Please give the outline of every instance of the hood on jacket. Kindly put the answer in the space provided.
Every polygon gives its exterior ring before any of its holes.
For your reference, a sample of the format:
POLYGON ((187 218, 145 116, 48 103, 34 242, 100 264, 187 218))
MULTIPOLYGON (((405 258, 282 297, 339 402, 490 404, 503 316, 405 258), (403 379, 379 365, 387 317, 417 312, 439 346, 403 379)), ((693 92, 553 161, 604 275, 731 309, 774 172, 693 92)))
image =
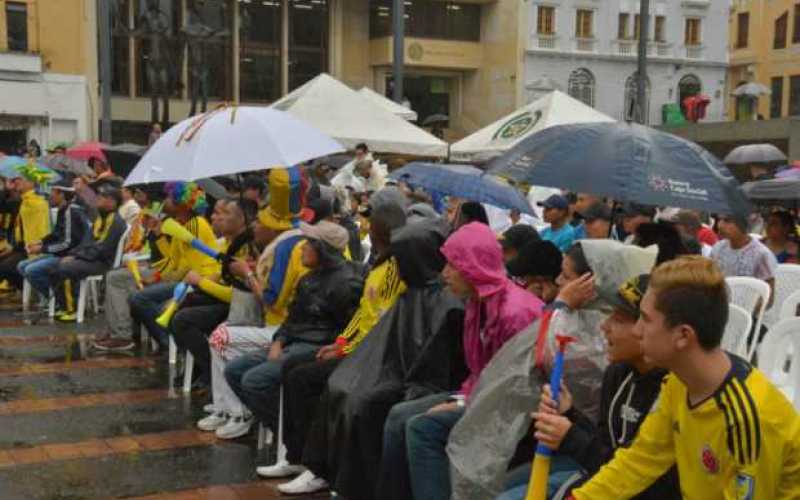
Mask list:
POLYGON ((448 238, 441 250, 448 262, 460 272, 468 282, 475 287, 480 298, 484 298, 494 294, 502 288, 508 280, 504 263, 501 246, 492 230, 485 224, 478 222, 472 222, 461 227, 448 238))
POLYGON ((644 274, 650 273, 656 262, 658 254, 658 247, 654 245, 644 248, 625 244, 612 240, 600 240, 586 239, 579 242, 583 250, 585 258, 595 277, 595 285, 598 297, 595 301, 588 305, 589 308, 598 309, 609 309, 614 302, 619 286, 631 278, 644 274))
POLYGON ((424 221, 410 223, 394 231, 391 240, 391 252, 397 261, 401 277, 406 283, 408 287, 422 287, 437 279, 445 264, 445 260, 439 250, 446 237, 447 231, 445 224, 441 221, 424 221))

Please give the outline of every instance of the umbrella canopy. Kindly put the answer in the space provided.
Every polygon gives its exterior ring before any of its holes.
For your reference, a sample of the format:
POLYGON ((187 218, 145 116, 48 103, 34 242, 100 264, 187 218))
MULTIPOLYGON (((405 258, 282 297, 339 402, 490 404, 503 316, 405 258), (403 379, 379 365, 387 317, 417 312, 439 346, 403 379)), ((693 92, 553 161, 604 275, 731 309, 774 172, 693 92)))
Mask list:
MULTIPOLYGON (((17 156, 5 156, 0 159, 0 177, 8 178, 8 179, 21 177, 18 168, 26 165, 32 161, 32 160, 17 156)), ((45 166, 38 162, 35 162, 36 166, 41 170, 50 174, 51 176, 48 182, 54 182, 60 180, 61 176, 52 169, 45 166)))
POLYGON ((800 178, 800 161, 795 161, 790 163, 787 167, 782 170, 777 171, 775 175, 776 178, 800 178))
POLYGON ((105 144, 100 142, 83 142, 67 150, 66 155, 73 159, 87 161, 93 158, 97 158, 107 162, 107 158, 103 150, 109 147, 105 144))
POLYGON ((773 200, 790 200, 795 201, 800 200, 800 178, 782 178, 748 182, 742 185, 742 189, 746 196, 752 200, 766 201, 773 200))
POLYGON ((724 163, 728 165, 757 164, 781 162, 785 162, 787 159, 786 155, 774 145, 767 143, 761 144, 752 144, 740 146, 731 151, 724 159, 724 163))
POLYGON ((87 165, 85 161, 80 160, 76 160, 60 153, 45 155, 39 160, 42 165, 57 171, 67 172, 79 176, 85 175, 90 176, 94 174, 93 170, 87 165))
POLYGON ((392 172, 389 177, 427 190, 508 209, 514 208, 531 215, 536 215, 527 200, 519 191, 505 182, 492 176, 484 175, 481 170, 472 166, 462 165, 447 165, 423 162, 412 162, 403 167, 392 172))
POLYGON ((221 108, 182 121, 165 132, 150 148, 126 179, 125 185, 167 181, 186 181, 284 166, 296 165, 315 158, 343 151, 339 143, 311 126, 281 111, 264 107, 235 106, 221 108))
POLYGON ((367 87, 363 87, 357 92, 369 101, 382 107, 388 111, 408 121, 416 121, 418 117, 417 113, 411 109, 403 105, 397 103, 378 93, 367 87))
POLYGON ((128 143, 123 143, 110 146, 106 146, 103 150, 114 173, 124 178, 128 176, 132 170, 147 150, 146 146, 128 143))
POLYGON ((508 150, 526 138, 551 126, 574 123, 613 122, 612 118, 559 91, 552 91, 546 95, 457 142, 451 146, 451 157, 461 161, 477 161, 486 160, 499 155, 508 150))
POLYGON ((733 92, 733 96, 743 96, 758 97, 762 95, 768 95, 772 92, 765 85, 755 82, 751 82, 738 86, 733 92))
POLYGON ((709 152, 696 144, 671 134, 636 124, 618 122, 577 124, 552 127, 526 139, 504 155, 495 159, 488 165, 490 173, 534 185, 554 187, 609 196, 619 200, 657 206, 671 206, 717 213, 742 214, 750 212, 750 206, 738 183, 725 166, 709 152))
POLYGON ((433 124, 440 123, 444 123, 450 120, 449 116, 442 114, 434 114, 425 118, 423 122, 423 126, 429 126, 433 124))

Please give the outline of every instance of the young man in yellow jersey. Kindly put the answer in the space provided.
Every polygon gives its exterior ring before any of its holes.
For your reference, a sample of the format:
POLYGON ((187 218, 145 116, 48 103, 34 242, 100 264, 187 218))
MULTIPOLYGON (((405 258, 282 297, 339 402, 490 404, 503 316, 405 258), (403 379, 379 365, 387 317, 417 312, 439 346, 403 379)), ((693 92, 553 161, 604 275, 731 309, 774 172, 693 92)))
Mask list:
POLYGON ((682 497, 688 500, 785 499, 800 497, 800 417, 785 396, 758 370, 745 361, 722 350, 720 343, 728 317, 728 297, 724 276, 712 261, 697 255, 667 262, 656 268, 641 304, 641 315, 636 327, 645 357, 671 372, 666 378, 659 397, 630 448, 617 450, 615 457, 590 480, 572 494, 575 499, 605 500, 629 498, 640 492, 677 463, 682 497))

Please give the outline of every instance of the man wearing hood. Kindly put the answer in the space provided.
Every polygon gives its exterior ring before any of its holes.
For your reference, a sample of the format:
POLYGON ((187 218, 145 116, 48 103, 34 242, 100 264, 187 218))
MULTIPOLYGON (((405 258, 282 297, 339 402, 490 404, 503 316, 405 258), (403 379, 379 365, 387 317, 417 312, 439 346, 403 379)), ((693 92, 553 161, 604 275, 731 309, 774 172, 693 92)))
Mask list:
MULTIPOLYGON (((401 404, 391 410, 389 423, 406 421, 405 432, 411 488, 416 500, 446 499, 450 497, 449 468, 445 447, 449 432, 463 414, 465 405, 484 367, 488 365, 495 353, 512 337, 523 330, 540 316, 544 303, 534 295, 513 283, 507 276, 501 248, 494 234, 487 225, 473 222, 463 226, 447 239, 441 250, 448 262, 442 276, 452 293, 466 301, 466 312, 463 337, 465 359, 470 373, 457 395, 436 394, 422 400, 401 404)), ((395 436, 403 434, 403 428, 393 432, 387 425, 383 446, 396 446, 395 436)))

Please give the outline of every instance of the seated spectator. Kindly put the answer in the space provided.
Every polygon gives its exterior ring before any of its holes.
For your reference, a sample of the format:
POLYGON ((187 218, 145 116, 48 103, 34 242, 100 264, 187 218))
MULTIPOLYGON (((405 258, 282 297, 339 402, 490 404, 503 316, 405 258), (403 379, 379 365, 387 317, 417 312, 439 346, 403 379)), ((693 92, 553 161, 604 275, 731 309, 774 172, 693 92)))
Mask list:
POLYGON ((134 192, 129 187, 121 187, 122 199, 122 203, 119 208, 120 215, 127 224, 132 226, 138 223, 140 213, 142 208, 134 198, 134 192))
POLYGON ((686 237, 690 237, 695 239, 703 245, 709 248, 714 246, 719 240, 718 236, 714 232, 711 228, 703 224, 697 212, 690 210, 680 210, 671 221, 676 224, 677 229, 686 237))
POLYGON ((544 221, 550 225, 540 232, 541 239, 550 241, 558 247, 560 251, 565 252, 571 247, 576 238, 575 233, 575 228, 569 223, 569 207, 567 199, 561 195, 553 195, 544 201, 538 204, 544 208, 544 221))
MULTIPOLYGON (((465 414, 450 434, 448 445, 454 497, 467 500, 493 498, 504 491, 508 466, 522 439, 529 435, 530 420, 527 416, 536 409, 542 386, 549 377, 556 346, 556 335, 568 335, 576 339, 566 350, 563 379, 573 395, 574 405, 590 418, 598 420, 602 375, 607 363, 600 327, 617 295, 618 284, 630 278, 651 271, 657 256, 657 247, 644 249, 611 240, 595 240, 585 239, 575 244, 564 257, 558 282, 561 288, 555 302, 547 308, 542 318, 507 343, 484 370, 476 390, 467 405, 465 414), (504 429, 503 435, 498 435, 496 429, 504 429)), ((556 455, 552 466, 567 474, 580 468, 572 458, 556 455)), ((530 443, 522 449, 529 451, 518 463, 532 459, 535 445, 530 443)))
POLYGON ((363 278, 360 265, 346 261, 343 254, 348 242, 347 230, 336 224, 328 221, 321 221, 315 225, 301 224, 301 229, 308 242, 302 246, 302 264, 310 270, 298 283, 295 295, 289 307, 288 316, 273 337, 268 352, 264 350, 239 357, 226 365, 224 374, 229 386, 237 396, 265 426, 277 434, 279 399, 282 366, 292 358, 318 352, 322 347, 333 342, 350 320, 357 306, 363 285, 363 278))
POLYGON ((531 241, 522 247, 518 255, 507 264, 509 274, 520 282, 529 291, 535 295, 546 304, 553 303, 558 293, 559 287, 556 281, 561 272, 562 264, 562 254, 551 241, 531 241))
POLYGON ((262 174, 252 174, 245 177, 242 188, 242 197, 252 201, 258 205, 260 209, 267 199, 267 187, 266 177, 262 174))
POLYGON ((713 247, 710 258, 715 261, 724 275, 728 277, 739 276, 753 277, 767 282, 772 290, 770 302, 774 293, 775 272, 777 267, 777 261, 771 250, 747 232, 748 225, 745 217, 723 216, 718 221, 720 235, 724 238, 713 247))
POLYGON ((638 226, 634 237, 633 244, 645 248, 655 244, 659 250, 656 265, 690 253, 685 244, 683 239, 677 229, 670 222, 659 222, 657 223, 645 223, 638 226))
POLYGON ((641 224, 652 223, 656 213, 656 208, 636 203, 626 203, 621 207, 622 229, 626 236, 624 242, 628 244, 632 244, 637 230, 641 224))
MULTIPOLYGON (((606 340, 609 365, 604 372, 603 379, 599 421, 594 421, 574 407, 571 394, 566 386, 562 387, 558 406, 552 399, 549 385, 544 386, 538 411, 535 415, 536 440, 559 454, 573 458, 581 468, 579 472, 567 478, 551 469, 548 490, 563 490, 592 475, 613 457, 615 450, 629 446, 634 439, 640 426, 658 397, 666 370, 656 367, 643 356, 635 326, 640 314, 640 304, 649 279, 649 275, 642 275, 621 284, 613 311, 600 326, 606 340)), ((635 497, 640 500, 680 500, 676 470, 672 469, 649 488, 635 497)), ((529 464, 515 470, 506 486, 512 487, 496 500, 524 500, 532 470, 529 464)))
POLYGON ((763 499, 794 498, 800 495, 800 417, 782 392, 771 383, 764 374, 745 361, 722 350, 720 345, 727 320, 729 299, 724 275, 714 263, 700 256, 682 258, 660 265, 652 274, 649 287, 641 303, 641 315, 636 328, 644 355, 657 366, 668 370, 658 401, 640 427, 638 435, 629 448, 619 449, 608 464, 572 494, 575 499, 630 498, 648 487, 673 466, 677 465, 681 494, 686 498, 754 498, 763 499))
POLYGON ((54 291, 56 299, 57 320, 63 322, 73 322, 77 320, 76 309, 82 280, 88 276, 103 275, 113 266, 120 241, 127 229, 127 225, 117 211, 122 198, 120 190, 107 185, 98 193, 97 208, 99 214, 92 227, 92 238, 85 238, 81 244, 75 247, 64 257, 59 260, 58 264, 49 275, 50 286, 54 291))
MULTIPOLYGON (((406 444, 411 490, 415 499, 445 499, 450 497, 449 466, 445 446, 450 431, 460 418, 482 371, 507 341, 524 329, 539 317, 544 304, 541 300, 515 286, 506 276, 500 249, 492 232, 480 225, 470 224, 455 233, 444 244, 441 250, 448 262, 443 272, 444 281, 455 295, 466 301, 466 314, 464 326, 464 348, 466 361, 470 374, 457 394, 443 393, 435 394, 417 401, 395 405, 390 413, 385 433, 384 448, 406 444), (391 427, 405 421, 405 429, 391 427), (396 442, 396 435, 406 438, 396 442)), ((394 492, 403 484, 387 484, 394 492)))
POLYGON ((570 224, 575 228, 575 240, 587 238, 585 225, 581 214, 587 210, 591 206, 598 203, 605 203, 605 199, 589 193, 568 193, 566 197, 568 199, 571 218, 570 224))
POLYGON ((762 241, 774 254, 779 264, 790 263, 798 263, 797 229, 794 217, 787 211, 781 211, 771 212, 767 219, 766 237, 762 241))
POLYGON ((583 220, 583 229, 585 233, 585 238, 592 239, 605 239, 610 238, 613 221, 613 212, 605 203, 597 201, 593 203, 583 210, 580 215, 583 220))
POLYGON ((538 232, 532 226, 521 224, 517 224, 506 230, 499 238, 503 254, 504 262, 507 264, 516 257, 521 249, 527 244, 533 241, 540 241, 541 239, 538 232))
POLYGON ((18 266, 19 273, 28 280, 31 286, 46 303, 50 295, 49 275, 58 264, 60 259, 68 254, 88 236, 89 225, 84 210, 74 202, 74 191, 70 180, 62 180, 52 186, 50 201, 57 210, 55 225, 52 232, 37 242, 32 243, 26 247, 29 258, 21 262, 18 266))

